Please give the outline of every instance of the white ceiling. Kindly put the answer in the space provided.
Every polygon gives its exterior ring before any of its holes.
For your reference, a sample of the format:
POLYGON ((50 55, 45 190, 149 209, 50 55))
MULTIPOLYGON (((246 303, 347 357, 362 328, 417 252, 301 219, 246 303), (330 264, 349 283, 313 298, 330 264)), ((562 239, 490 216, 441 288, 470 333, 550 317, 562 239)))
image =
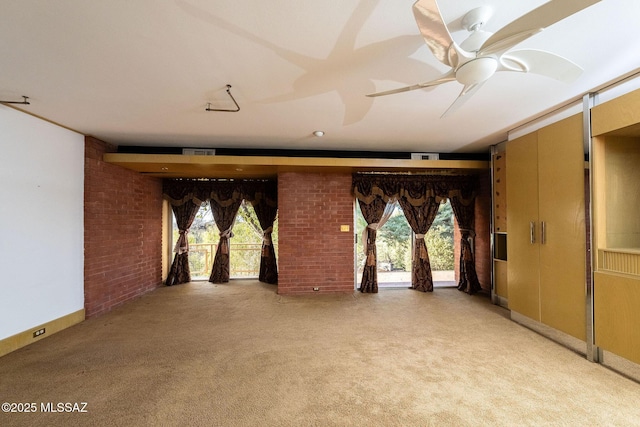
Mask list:
MULTIPOLYGON (((181 146, 187 147, 435 152, 477 152, 506 139, 508 131, 611 80, 637 69, 640 64, 640 38, 637 32, 640 3, 636 0, 605 0, 550 27, 517 46, 551 51, 578 63, 586 70, 576 82, 567 84, 533 74, 497 73, 459 111, 441 120, 440 116, 457 96, 462 87, 455 81, 428 91, 422 90, 369 99, 365 94, 430 80, 449 70, 432 56, 420 35, 411 10, 413 0, 325 0, 321 2, 281 0, 0 0, 0 100, 14 100, 29 95, 31 104, 17 108, 117 145, 181 146), (234 108, 225 90, 227 83, 241 108, 238 113, 205 111, 208 102, 214 108, 234 108), (311 136, 316 129, 327 133, 321 139, 311 136)), ((442 0, 438 3, 455 39, 460 43, 466 35, 459 22, 466 12, 481 5, 491 5, 495 13, 484 29, 495 31, 517 17, 546 2, 542 0, 442 0)))

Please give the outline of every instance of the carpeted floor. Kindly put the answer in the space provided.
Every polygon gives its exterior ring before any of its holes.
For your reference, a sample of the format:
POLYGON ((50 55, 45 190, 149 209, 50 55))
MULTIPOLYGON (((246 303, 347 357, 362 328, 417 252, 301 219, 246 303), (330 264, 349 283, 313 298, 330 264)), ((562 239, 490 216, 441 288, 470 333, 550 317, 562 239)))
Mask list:
POLYGON ((104 316, 94 318, 0 358, 0 402, 36 403, 36 413, 0 413, 1 426, 186 426, 524 426, 619 426, 640 425, 640 385, 583 357, 509 320, 507 311, 491 304, 486 296, 470 296, 447 287, 427 294, 405 289, 382 289, 378 294, 278 296, 274 286, 251 281, 233 281, 228 284, 195 283, 159 289, 104 316), (42 413, 43 406, 56 409, 58 403, 86 403, 86 413, 42 413))

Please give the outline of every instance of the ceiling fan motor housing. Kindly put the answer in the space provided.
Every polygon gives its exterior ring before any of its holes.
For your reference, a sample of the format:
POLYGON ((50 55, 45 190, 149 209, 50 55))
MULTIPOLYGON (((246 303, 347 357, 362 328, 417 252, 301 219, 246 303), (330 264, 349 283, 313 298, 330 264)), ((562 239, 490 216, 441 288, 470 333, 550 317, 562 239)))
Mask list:
POLYGON ((475 31, 480 29, 490 19, 493 14, 493 11, 491 7, 486 5, 474 9, 468 12, 463 18, 462 22, 462 26, 468 31, 475 31))

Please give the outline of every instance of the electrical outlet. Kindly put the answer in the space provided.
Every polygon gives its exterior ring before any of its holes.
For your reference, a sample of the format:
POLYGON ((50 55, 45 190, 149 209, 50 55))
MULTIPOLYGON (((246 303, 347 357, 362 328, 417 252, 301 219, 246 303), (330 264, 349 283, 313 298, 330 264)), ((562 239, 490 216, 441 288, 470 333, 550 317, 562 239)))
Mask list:
POLYGON ((314 286, 313 291, 319 291, 319 287, 315 287, 314 286))
POLYGON ((42 328, 33 332, 33 338, 35 338, 44 334, 45 334, 46 330, 46 328, 42 328))

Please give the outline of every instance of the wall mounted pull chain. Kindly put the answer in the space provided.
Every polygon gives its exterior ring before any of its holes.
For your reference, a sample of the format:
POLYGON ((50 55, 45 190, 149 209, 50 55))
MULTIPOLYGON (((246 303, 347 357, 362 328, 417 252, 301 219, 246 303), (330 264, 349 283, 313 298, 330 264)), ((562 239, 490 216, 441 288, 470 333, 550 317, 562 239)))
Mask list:
POLYGON ((215 109, 211 108, 211 103, 207 103, 207 107, 206 107, 205 111, 228 112, 236 112, 240 111, 240 108, 234 97, 232 95, 230 91, 230 90, 232 86, 228 84, 226 86, 226 91, 236 107, 236 109, 215 109))
POLYGON ((22 96, 23 100, 24 101, 8 101, 0 100, 0 103, 5 104, 17 104, 30 105, 30 102, 28 101, 29 97, 26 96, 22 96))

